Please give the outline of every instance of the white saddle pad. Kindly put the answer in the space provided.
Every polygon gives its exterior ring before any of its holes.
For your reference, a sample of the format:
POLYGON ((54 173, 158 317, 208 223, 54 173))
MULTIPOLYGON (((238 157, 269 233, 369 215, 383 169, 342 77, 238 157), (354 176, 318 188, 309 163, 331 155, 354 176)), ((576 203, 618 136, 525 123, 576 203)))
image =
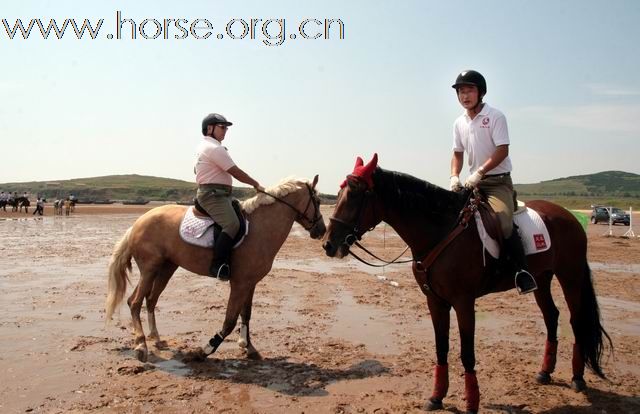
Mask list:
MULTIPOLYGON (((520 208, 514 216, 514 222, 518 227, 518 231, 522 241, 525 253, 527 255, 543 252, 549 249, 551 245, 551 240, 545 224, 537 212, 527 207, 520 208)), ((478 232, 483 243, 484 249, 488 251, 490 255, 495 258, 499 258, 499 247, 496 241, 488 235, 488 234, 477 211, 475 215, 478 232)))
MULTIPOLYGON (((214 243, 214 220, 209 217, 200 217, 195 215, 193 211, 194 207, 191 207, 187 209, 180 226, 179 233, 183 241, 190 244, 202 247, 212 247, 214 243)), ((249 231, 249 221, 246 219, 246 228, 245 233, 239 241, 234 246, 234 248, 238 247, 244 240, 249 231)))

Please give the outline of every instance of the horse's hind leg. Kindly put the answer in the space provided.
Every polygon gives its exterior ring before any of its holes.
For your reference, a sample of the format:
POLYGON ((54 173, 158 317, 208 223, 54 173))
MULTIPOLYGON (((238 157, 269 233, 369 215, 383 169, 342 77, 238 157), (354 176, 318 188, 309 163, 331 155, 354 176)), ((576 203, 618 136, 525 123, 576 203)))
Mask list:
POLYGON ((165 262, 161 268, 157 272, 153 281, 153 285, 151 291, 146 297, 146 304, 148 317, 148 321, 150 332, 148 336, 149 339, 153 339, 156 343, 156 347, 161 347, 165 344, 161 342, 156 323, 155 312, 155 308, 160 295, 166 287, 167 284, 177 268, 177 265, 170 262, 165 262))
POLYGON ((557 333, 559 311, 555 305, 550 290, 553 273, 548 270, 535 279, 538 281, 538 288, 535 292, 535 299, 543 315, 547 331, 547 335, 545 348, 542 365, 536 379, 538 383, 547 384, 551 383, 551 374, 555 371, 557 347, 558 346, 557 333))
POLYGON ((243 275, 233 274, 231 280, 231 289, 226 311, 226 314, 222 329, 209 340, 202 350, 206 356, 214 353, 227 336, 232 332, 236 325, 239 314, 245 305, 248 299, 254 290, 255 284, 250 286, 245 282, 235 282, 235 280, 242 280, 243 275))
POLYGON ((148 355, 148 350, 140 317, 140 314, 143 301, 152 289, 155 272, 142 269, 146 267, 139 264, 141 274, 139 283, 128 300, 127 302, 130 307, 135 336, 134 345, 134 351, 136 358, 142 362, 146 362, 148 355))
POLYGON ((571 266, 567 265, 562 271, 558 270, 556 274, 561 285, 571 316, 570 321, 575 339, 573 350, 572 363, 573 376, 572 381, 572 388, 577 391, 582 391, 587 387, 584 378, 584 371, 585 365, 589 366, 595 374, 604 379, 605 377, 601 367, 601 359, 604 348, 607 342, 612 346, 610 338, 602 326, 600 318, 600 313, 591 278, 591 272, 586 260, 581 263, 572 262, 571 266))
POLYGON ((260 353, 256 350, 251 341, 250 336, 249 323, 251 318, 252 308, 252 302, 255 289, 255 285, 250 294, 240 314, 241 320, 240 333, 240 337, 238 341, 238 345, 245 350, 247 357, 251 359, 261 359, 260 353))

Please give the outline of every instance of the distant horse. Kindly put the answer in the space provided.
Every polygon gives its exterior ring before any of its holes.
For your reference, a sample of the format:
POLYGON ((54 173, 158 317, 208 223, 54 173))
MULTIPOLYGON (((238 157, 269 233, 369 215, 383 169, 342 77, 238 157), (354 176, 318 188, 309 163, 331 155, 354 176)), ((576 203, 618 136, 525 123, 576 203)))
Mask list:
POLYGON ((23 207, 25 209, 25 213, 28 213, 28 207, 30 206, 30 202, 28 198, 22 196, 15 198, 11 198, 7 200, 4 206, 0 205, 0 207, 4 208, 4 211, 6 211, 6 205, 11 206, 12 208, 12 212, 22 212, 23 207))
POLYGON ((16 199, 17 204, 19 212, 22 212, 23 207, 25 211, 25 213, 28 213, 28 208, 30 205, 30 201, 27 197, 21 196, 16 199))
POLYGON ((6 212, 6 206, 8 203, 9 202, 5 199, 1 200, 0 201, 0 209, 1 209, 6 212))
MULTIPOLYGON (((241 316, 240 344, 251 358, 260 358, 259 353, 250 342, 249 323, 255 286, 270 270, 275 257, 289 234, 294 221, 302 225, 314 239, 320 239, 326 230, 320 210, 320 200, 315 189, 318 179, 316 175, 313 182, 291 179, 267 191, 272 195, 260 194, 243 202, 242 207, 250 223, 250 231, 243 242, 232 252, 231 261, 230 294, 222 329, 204 346, 204 355, 210 355, 234 329, 239 315, 241 316)), ((159 297, 178 266, 200 275, 208 275, 209 267, 213 257, 213 249, 189 245, 180 238, 179 231, 181 221, 188 207, 175 205, 167 205, 152 209, 138 219, 115 246, 109 267, 108 297, 106 303, 106 319, 110 320, 117 306, 122 300, 126 290, 127 270, 131 271, 131 257, 135 259, 141 274, 139 282, 127 302, 130 308, 135 332, 135 355, 140 360, 146 362, 148 351, 140 318, 142 302, 146 299, 150 337, 159 342, 154 310, 159 297)))
MULTIPOLYGON (((461 358, 465 371, 465 394, 468 413, 476 413, 479 407, 479 389, 474 369, 475 299, 486 294, 514 288, 513 274, 497 275, 498 261, 490 259, 483 266, 483 246, 473 219, 439 254, 426 270, 424 259, 430 252, 439 251, 439 247, 457 225, 460 212, 466 204, 468 194, 451 192, 405 174, 377 168, 377 154, 374 158, 365 166, 359 156, 353 174, 348 176, 338 197, 336 207, 325 235, 323 246, 328 256, 341 258, 348 254, 351 244, 382 221, 389 224, 410 247, 414 258, 413 273, 420 288, 426 296, 435 333, 437 361, 433 393, 427 405, 427 409, 442 409, 442 402, 448 390, 448 364, 450 313, 452 306, 456 312, 461 340, 461 358)), ((551 279, 555 274, 561 286, 571 314, 570 319, 575 339, 572 361, 573 373, 572 386, 578 391, 587 387, 583 377, 585 363, 599 376, 604 378, 600 363, 606 336, 610 346, 610 338, 601 325, 599 309, 587 260, 587 237, 579 222, 565 209, 549 202, 538 200, 528 202, 527 206, 538 212, 548 228, 551 241, 549 250, 529 256, 528 263, 538 285, 535 295, 536 302, 542 312, 547 330, 547 340, 542 366, 537 378, 540 383, 549 383, 556 364, 558 312, 550 292, 551 279)))
POLYGON ((62 215, 63 207, 64 200, 60 199, 56 199, 53 204, 54 210, 54 215, 62 215))
POLYGON ((12 212, 17 212, 18 210, 19 204, 17 200, 17 198, 9 198, 7 201, 6 205, 11 206, 12 208, 12 212))

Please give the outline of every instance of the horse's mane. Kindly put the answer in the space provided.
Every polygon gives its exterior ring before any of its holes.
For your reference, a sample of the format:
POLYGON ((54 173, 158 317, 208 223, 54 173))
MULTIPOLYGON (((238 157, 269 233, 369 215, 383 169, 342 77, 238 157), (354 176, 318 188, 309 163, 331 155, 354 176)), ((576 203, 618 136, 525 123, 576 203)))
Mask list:
POLYGON ((446 190, 428 182, 404 173, 377 168, 373 175, 374 187, 383 200, 393 206, 401 208, 403 212, 421 215, 429 214, 446 215, 457 215, 462 207, 466 199, 466 192, 458 193, 446 190))
MULTIPOLYGON (((309 184, 308 180, 292 177, 287 177, 275 186, 267 188, 264 190, 274 196, 281 198, 303 187, 307 184, 309 184)), ((266 194, 258 193, 257 195, 241 202, 242 209, 248 214, 250 214, 261 205, 266 205, 274 203, 275 199, 266 194)))

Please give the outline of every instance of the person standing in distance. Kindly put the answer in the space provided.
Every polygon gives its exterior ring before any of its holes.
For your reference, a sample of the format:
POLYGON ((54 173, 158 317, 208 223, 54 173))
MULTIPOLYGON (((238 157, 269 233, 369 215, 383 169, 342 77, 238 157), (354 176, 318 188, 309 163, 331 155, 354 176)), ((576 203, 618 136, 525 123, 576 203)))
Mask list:
POLYGON ((226 148, 222 144, 229 127, 233 124, 220 114, 211 113, 202 120, 202 129, 203 139, 197 149, 197 159, 194 169, 198 186, 197 195, 197 201, 217 223, 221 226, 222 230, 214 243, 214 256, 209 271, 209 275, 223 281, 228 281, 230 277, 230 267, 229 260, 233 246, 233 241, 240 228, 239 220, 232 206, 232 197, 231 197, 233 178, 250 185, 258 191, 264 191, 263 187, 254 179, 236 165, 230 156, 226 148))
POLYGON ((524 249, 517 230, 513 225, 513 214, 515 207, 514 192, 511 177, 512 164, 509 155, 510 142, 506 119, 503 113, 482 101, 487 91, 486 79, 476 70, 468 70, 460 73, 452 86, 456 91, 457 97, 465 112, 456 119, 453 126, 453 155, 451 163, 450 190, 459 191, 463 188, 459 178, 464 159, 464 152, 467 152, 471 175, 465 181, 464 186, 470 189, 477 188, 485 194, 489 203, 497 215, 504 238, 503 248, 516 267, 515 284, 520 294, 530 293, 538 288, 534 278, 528 271, 524 249))

